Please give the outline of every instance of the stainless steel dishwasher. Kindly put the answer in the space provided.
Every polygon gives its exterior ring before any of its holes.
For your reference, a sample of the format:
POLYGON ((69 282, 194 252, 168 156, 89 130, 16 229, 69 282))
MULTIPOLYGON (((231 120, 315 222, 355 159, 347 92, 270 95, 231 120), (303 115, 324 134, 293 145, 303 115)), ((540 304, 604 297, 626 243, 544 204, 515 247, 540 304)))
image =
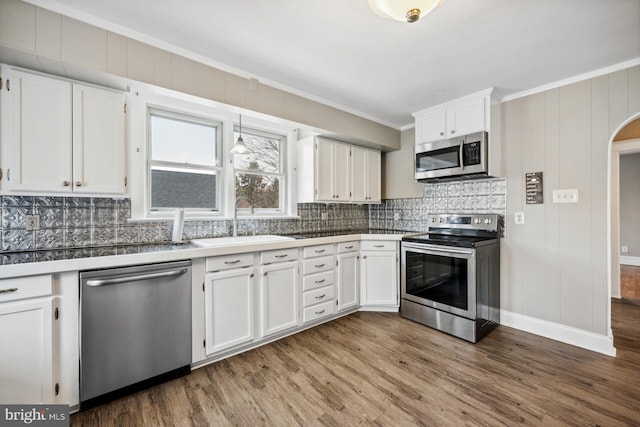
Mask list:
POLYGON ((166 263, 80 272, 80 400, 82 409, 116 398, 134 391, 190 372, 191 356, 191 260, 166 263))

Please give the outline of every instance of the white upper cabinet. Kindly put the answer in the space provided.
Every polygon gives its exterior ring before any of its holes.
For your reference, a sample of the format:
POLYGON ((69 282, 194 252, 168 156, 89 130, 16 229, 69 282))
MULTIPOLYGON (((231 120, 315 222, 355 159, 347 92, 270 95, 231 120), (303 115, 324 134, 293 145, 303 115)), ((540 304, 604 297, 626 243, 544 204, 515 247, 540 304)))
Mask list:
POLYGON ((351 147, 351 166, 352 202, 375 203, 379 203, 381 195, 381 153, 377 150, 372 150, 356 146, 351 147))
POLYGON ((95 88, 78 84, 73 84, 73 191, 79 193, 98 193, 125 194, 125 116, 124 107, 125 103, 124 94, 95 88))
POLYGON ((489 131, 490 125, 490 112, 492 89, 489 89, 433 107, 414 113, 416 132, 416 144, 450 138, 480 131, 489 131))
POLYGON ((125 99, 123 93, 70 82, 65 80, 15 70, 11 71, 3 96, 8 94, 9 105, 3 101, 2 123, 8 127, 3 132, 3 167, 6 171, 6 185, 2 189, 14 192, 106 194, 117 195, 125 194, 125 154, 126 150, 125 115, 125 99))
POLYGON ((310 137, 298 142, 298 202, 304 203, 311 202, 335 202, 380 203, 380 184, 381 180, 380 165, 381 151, 363 148, 321 137, 310 137))

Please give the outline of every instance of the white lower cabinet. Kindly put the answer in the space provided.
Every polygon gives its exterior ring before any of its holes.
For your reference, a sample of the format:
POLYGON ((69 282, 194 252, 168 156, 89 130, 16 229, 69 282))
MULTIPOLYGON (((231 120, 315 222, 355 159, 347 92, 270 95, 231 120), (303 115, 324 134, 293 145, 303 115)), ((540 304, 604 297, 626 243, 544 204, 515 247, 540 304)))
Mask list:
POLYGON ((364 241, 362 244, 360 269, 361 275, 361 286, 360 305, 364 307, 376 308, 377 307, 382 309, 387 308, 393 309, 398 307, 398 292, 399 294, 397 242, 393 241, 364 241))
POLYGON ((298 308, 299 304, 298 291, 298 261, 284 262, 261 266, 260 304, 261 320, 261 336, 264 337, 295 327, 299 326, 299 319, 298 308))
POLYGON ((243 268, 227 270, 205 274, 204 292, 205 296, 205 353, 208 355, 243 344, 251 342, 254 337, 253 325, 254 281, 254 270, 252 266, 243 268))
POLYGON ((333 315, 336 307, 335 294, 335 288, 336 262, 334 258, 335 249, 333 244, 325 244, 306 247, 303 250, 303 317, 303 323, 309 322, 333 315))
POLYGON ((359 304, 359 288, 360 284, 359 263, 360 256, 358 251, 359 247, 358 242, 338 243, 337 268, 337 311, 341 311, 357 307, 359 304))
POLYGON ((52 276, 38 276, 31 278, 8 279, 0 281, 0 399, 3 404, 36 404, 55 403, 54 358, 54 348, 55 342, 54 321, 56 300, 52 295, 52 276))

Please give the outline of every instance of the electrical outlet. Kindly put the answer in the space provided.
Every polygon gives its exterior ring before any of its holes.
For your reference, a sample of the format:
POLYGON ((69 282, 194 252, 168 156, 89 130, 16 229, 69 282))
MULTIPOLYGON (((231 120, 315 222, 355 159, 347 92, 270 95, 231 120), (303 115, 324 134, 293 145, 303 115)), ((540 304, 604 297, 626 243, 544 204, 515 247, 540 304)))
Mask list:
POLYGON ((524 224, 525 220, 524 219, 524 212, 515 212, 514 218, 515 222, 515 224, 524 224))
POLYGON ((393 219, 396 221, 400 219, 400 215, 397 211, 395 214, 394 212, 393 219))
POLYGON ((624 253, 628 253, 629 249, 628 251, 628 246, 622 246, 621 248, 621 252, 624 253))
POLYGON ((39 215, 25 215, 25 229, 28 231, 39 230, 40 228, 40 219, 39 215))
POLYGON ((325 221, 328 220, 328 213, 326 212, 322 212, 321 215, 321 220, 325 221))

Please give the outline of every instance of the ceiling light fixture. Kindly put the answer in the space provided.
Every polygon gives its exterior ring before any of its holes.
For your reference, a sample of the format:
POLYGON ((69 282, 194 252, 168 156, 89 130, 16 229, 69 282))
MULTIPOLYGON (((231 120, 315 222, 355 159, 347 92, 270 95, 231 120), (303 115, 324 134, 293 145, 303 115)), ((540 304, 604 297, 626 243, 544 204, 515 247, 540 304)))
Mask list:
POLYGON ((237 140, 235 142, 231 150, 229 151, 233 154, 246 154, 250 153, 248 148, 245 144, 242 137, 242 116, 240 113, 239 120, 239 136, 237 140))
POLYGON ((370 8, 376 13, 382 17, 410 23, 418 21, 421 17, 426 15, 438 6, 443 0, 368 0, 370 8))

